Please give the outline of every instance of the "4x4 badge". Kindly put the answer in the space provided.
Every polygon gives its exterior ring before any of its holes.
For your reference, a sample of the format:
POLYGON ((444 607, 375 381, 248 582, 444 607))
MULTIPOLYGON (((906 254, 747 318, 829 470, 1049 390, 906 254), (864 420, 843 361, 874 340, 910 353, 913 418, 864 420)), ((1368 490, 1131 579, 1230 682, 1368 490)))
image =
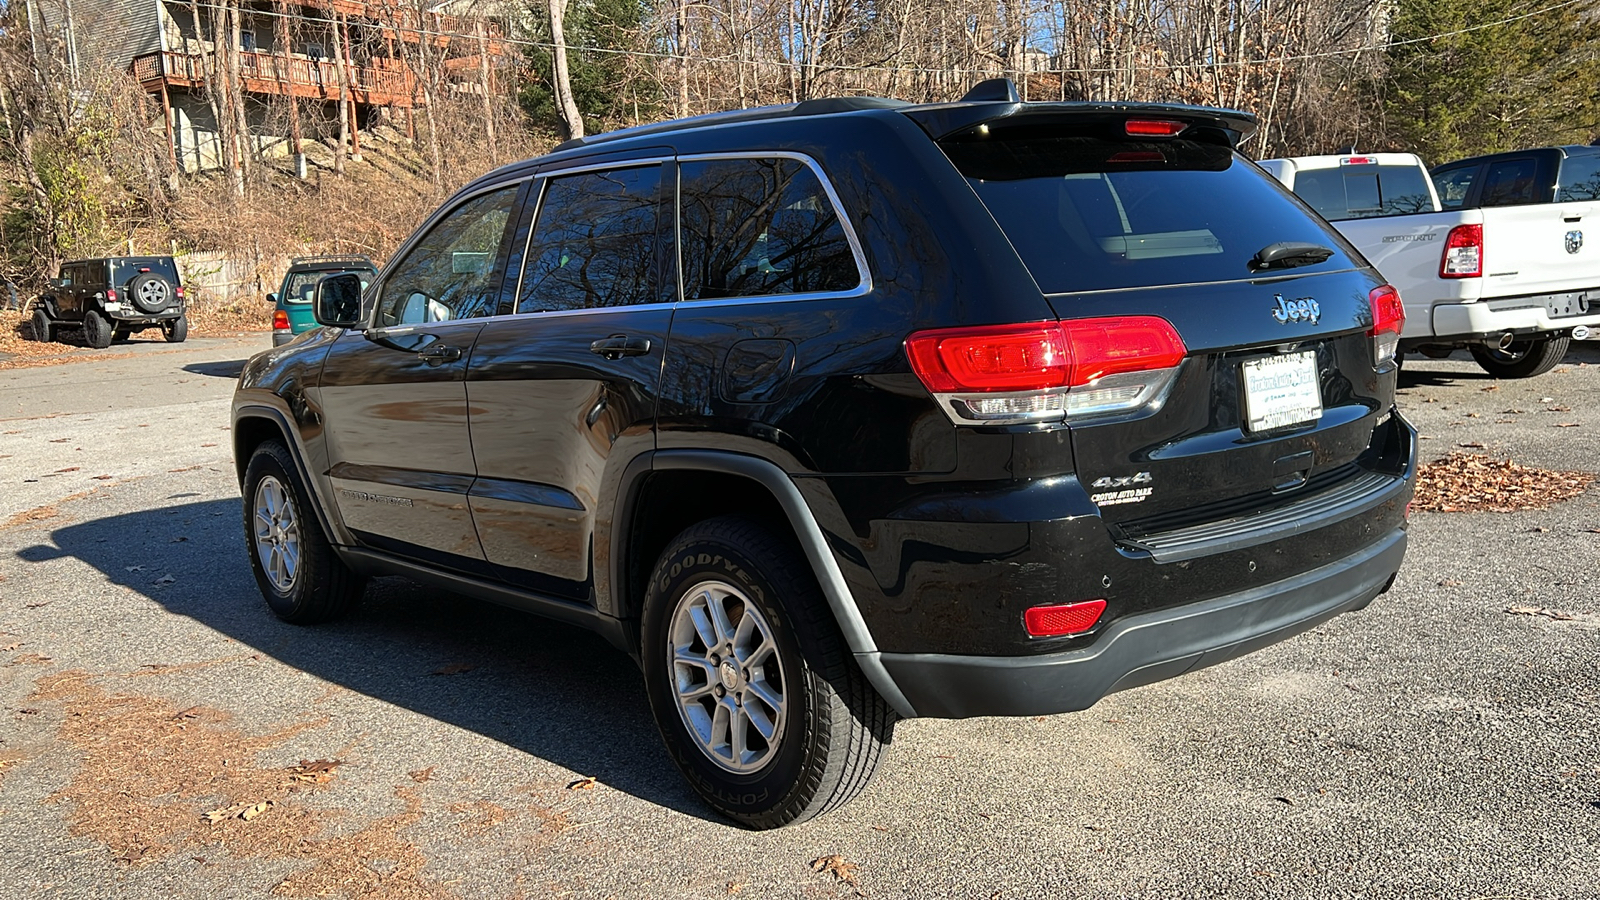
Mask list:
POLYGON ((1090 496, 1091 502, 1101 506, 1143 502, 1154 492, 1152 487, 1133 487, 1137 485, 1149 485, 1153 480, 1151 473, 1147 471, 1128 476, 1098 478, 1090 486, 1101 491, 1090 496), (1103 490, 1109 488, 1114 490, 1103 490))
POLYGON ((1583 234, 1581 230, 1573 230, 1566 233, 1565 238, 1565 249, 1568 254, 1577 254, 1583 245, 1583 234))
POLYGON ((1302 321, 1314 325, 1320 321, 1320 306, 1314 298, 1306 297, 1287 300, 1280 294, 1275 294, 1276 305, 1272 310, 1273 317, 1281 324, 1302 321))

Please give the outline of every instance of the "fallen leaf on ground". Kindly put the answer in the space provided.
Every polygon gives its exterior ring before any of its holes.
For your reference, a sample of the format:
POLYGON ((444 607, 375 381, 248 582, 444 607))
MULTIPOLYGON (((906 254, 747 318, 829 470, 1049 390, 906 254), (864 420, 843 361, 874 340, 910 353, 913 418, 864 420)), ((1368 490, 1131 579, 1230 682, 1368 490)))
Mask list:
POLYGON ((436 675, 445 676, 469 672, 475 669, 476 665, 461 663, 451 663, 434 670, 431 674, 436 675))
POLYGON ((317 784, 324 784, 333 780, 338 766, 342 765, 343 760, 333 759, 322 759, 320 760, 303 760, 297 765, 289 769, 290 780, 294 781, 317 784))
POLYGON ((1500 390, 1500 387, 1497 385, 1490 385, 1490 386, 1480 389, 1482 393, 1483 392, 1494 392, 1500 390))
POLYGON ((594 788, 596 784, 596 778, 592 776, 588 776, 574 781, 567 785, 567 790, 590 790, 594 788))
POLYGON ((80 467, 74 466, 56 470, 56 474, 67 473, 81 470, 80 467))
POLYGON ((273 805, 273 801, 269 800, 256 803, 242 802, 207 812, 202 815, 202 819, 213 825, 231 818, 237 818, 247 821, 252 820, 266 811, 273 805))
POLYGON ((1446 578, 1439 581, 1438 585, 1442 587, 1452 587, 1461 586, 1464 582, 1451 578, 1446 578))
POLYGON ((1564 423, 1557 423, 1554 427, 1562 428, 1581 427, 1581 423, 1573 422, 1566 422, 1564 423))
POLYGON ((110 480, 115 476, 108 474, 102 474, 91 477, 95 480, 110 480))
POLYGON ((1573 614, 1558 610, 1529 606, 1513 606, 1504 610, 1509 614, 1517 615, 1542 616, 1558 621, 1574 621, 1577 617, 1573 614))
POLYGON ((1565 412, 1570 411, 1570 407, 1563 405, 1554 405, 1547 407, 1547 411, 1554 412, 1565 412))
POLYGON ((23 644, 19 641, 14 641, 0 647, 0 652, 12 652, 19 648, 23 644))
POLYGON ((810 863, 811 869, 815 872, 824 872, 832 875, 839 881, 854 887, 859 887, 858 873, 859 865, 847 861, 842 855, 830 855, 817 858, 810 863))
POLYGON ((1482 449, 1486 446, 1480 442, 1473 441, 1473 442, 1458 443, 1458 447, 1465 448, 1482 449))
POLYGON ((433 773, 436 767, 430 766, 426 768, 408 772, 408 776, 414 781, 420 783, 426 782, 433 779, 433 773))
POLYGON ((1545 508, 1571 499, 1583 493, 1595 479, 1594 475, 1582 472, 1565 472, 1544 470, 1485 455, 1454 452, 1447 457, 1419 466, 1413 505, 1415 509, 1446 512, 1484 511, 1503 512, 1545 508))

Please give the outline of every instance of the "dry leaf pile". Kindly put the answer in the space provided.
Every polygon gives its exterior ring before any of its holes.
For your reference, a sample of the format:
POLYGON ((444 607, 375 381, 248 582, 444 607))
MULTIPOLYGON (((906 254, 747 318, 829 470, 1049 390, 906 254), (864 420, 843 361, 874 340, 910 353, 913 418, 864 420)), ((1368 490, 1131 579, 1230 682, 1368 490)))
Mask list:
POLYGON ((1596 479, 1591 473, 1550 471, 1484 455, 1458 452, 1419 467, 1413 507, 1419 510, 1450 512, 1486 511, 1503 512, 1546 508, 1582 494, 1596 479))
POLYGON ((811 869, 815 872, 830 874, 839 881, 859 891, 860 887, 859 878, 859 865, 847 861, 842 855, 828 855, 817 858, 810 863, 811 869))

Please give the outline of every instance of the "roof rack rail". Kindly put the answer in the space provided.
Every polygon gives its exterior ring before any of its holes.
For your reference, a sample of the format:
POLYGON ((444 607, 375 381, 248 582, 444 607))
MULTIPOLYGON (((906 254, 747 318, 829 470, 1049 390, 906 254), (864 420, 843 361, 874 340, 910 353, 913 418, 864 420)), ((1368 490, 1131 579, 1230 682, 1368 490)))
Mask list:
POLYGON ((290 266, 317 263, 358 262, 372 265, 370 257, 360 254, 335 254, 333 255, 305 256, 291 258, 290 266))

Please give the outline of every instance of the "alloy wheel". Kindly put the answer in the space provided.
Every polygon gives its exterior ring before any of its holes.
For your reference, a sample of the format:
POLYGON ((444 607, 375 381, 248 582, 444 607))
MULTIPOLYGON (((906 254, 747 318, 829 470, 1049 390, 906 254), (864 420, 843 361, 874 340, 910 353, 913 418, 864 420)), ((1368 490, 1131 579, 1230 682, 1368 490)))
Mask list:
POLYGON ((694 583, 677 601, 668 632, 668 666, 680 716, 699 749, 713 762, 730 773, 751 774, 763 768, 776 754, 786 722, 787 698, 778 647, 768 622, 748 596, 732 584, 716 580, 694 583))
POLYGON ((294 506, 283 483, 271 475, 266 475, 257 484, 253 504, 254 538, 257 555, 263 570, 275 589, 286 594, 292 590, 300 568, 301 556, 300 529, 294 506))

